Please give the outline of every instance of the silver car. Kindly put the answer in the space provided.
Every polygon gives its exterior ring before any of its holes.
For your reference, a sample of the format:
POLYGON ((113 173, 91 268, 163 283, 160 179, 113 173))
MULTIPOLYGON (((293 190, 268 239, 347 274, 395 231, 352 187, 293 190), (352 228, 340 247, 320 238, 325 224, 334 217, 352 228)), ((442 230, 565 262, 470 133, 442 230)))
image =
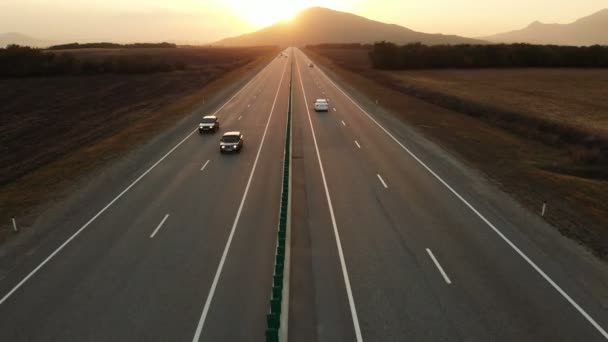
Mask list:
POLYGON ((224 134, 220 140, 220 152, 222 153, 231 152, 235 152, 240 153, 243 146, 243 136, 240 131, 231 131, 233 132, 228 132, 224 134))

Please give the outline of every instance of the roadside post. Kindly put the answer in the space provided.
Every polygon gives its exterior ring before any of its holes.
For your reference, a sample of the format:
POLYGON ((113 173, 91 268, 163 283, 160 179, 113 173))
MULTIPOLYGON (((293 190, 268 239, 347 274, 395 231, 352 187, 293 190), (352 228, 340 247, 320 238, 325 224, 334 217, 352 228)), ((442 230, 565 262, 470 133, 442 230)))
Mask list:
POLYGON ((542 207, 541 213, 541 217, 544 217, 546 209, 546 202, 543 202, 542 207))

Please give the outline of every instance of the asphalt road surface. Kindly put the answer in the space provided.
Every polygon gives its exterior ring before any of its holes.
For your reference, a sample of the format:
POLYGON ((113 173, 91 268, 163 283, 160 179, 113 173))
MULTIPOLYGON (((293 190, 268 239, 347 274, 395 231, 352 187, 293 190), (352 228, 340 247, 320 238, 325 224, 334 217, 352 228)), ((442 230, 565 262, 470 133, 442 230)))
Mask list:
POLYGON ((65 233, 50 237, 0 280, 0 341, 263 341, 272 279, 280 198, 289 82, 293 80, 293 174, 289 317, 289 341, 606 341, 608 287, 603 281, 606 270, 586 254, 496 190, 450 163, 448 158, 416 136, 402 123, 374 111, 373 103, 345 90, 298 49, 288 49, 289 58, 276 58, 216 109, 221 125, 220 133, 200 135, 190 126, 177 141, 159 150, 154 160, 108 198, 101 196, 97 207, 75 208, 70 216, 56 223, 65 233), (240 154, 220 155, 218 142, 221 132, 241 130, 246 144, 240 154), (315 98, 329 98, 329 113, 316 113, 312 108, 315 98))

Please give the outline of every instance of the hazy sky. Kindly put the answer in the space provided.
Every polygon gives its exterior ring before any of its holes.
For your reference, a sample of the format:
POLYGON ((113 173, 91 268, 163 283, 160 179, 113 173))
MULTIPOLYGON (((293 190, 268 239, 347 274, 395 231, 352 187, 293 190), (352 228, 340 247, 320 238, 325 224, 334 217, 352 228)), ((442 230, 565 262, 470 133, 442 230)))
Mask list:
POLYGON ((209 42, 228 36, 249 32, 290 16, 299 9, 314 6, 322 6, 357 14, 380 21, 397 24, 422 32, 453 34, 476 37, 521 28, 535 20, 550 23, 568 23, 608 6, 608 0, 357 0, 346 1, 336 0, 319 1, 294 0, 112 0, 0 0, 0 32, 20 32, 42 39, 92 41, 106 40, 117 41, 152 41, 167 40, 198 43, 209 42))

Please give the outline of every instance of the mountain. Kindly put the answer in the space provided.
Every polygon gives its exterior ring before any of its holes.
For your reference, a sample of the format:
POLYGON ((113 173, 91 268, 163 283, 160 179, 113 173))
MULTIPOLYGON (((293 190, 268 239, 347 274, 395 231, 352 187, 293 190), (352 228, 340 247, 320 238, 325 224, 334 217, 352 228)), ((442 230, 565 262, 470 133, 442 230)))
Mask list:
POLYGON ((416 42, 432 45, 440 44, 483 43, 484 41, 452 35, 432 34, 417 32, 401 26, 383 23, 352 14, 319 7, 314 7, 300 11, 292 20, 279 22, 255 32, 231 38, 224 39, 213 44, 224 46, 244 46, 267 45, 292 46, 301 46, 309 44, 334 43, 371 43, 384 40, 400 44, 416 42))
POLYGON ((605 9, 569 24, 546 24, 536 21, 523 29, 481 38, 489 41, 507 43, 521 42, 539 44, 574 45, 578 46, 599 44, 600 45, 608 45, 608 9, 605 9))
POLYGON ((6 33, 0 33, 0 47, 5 47, 6 45, 13 44, 36 47, 47 47, 53 44, 53 42, 39 39, 28 36, 20 33, 12 32, 6 33))

